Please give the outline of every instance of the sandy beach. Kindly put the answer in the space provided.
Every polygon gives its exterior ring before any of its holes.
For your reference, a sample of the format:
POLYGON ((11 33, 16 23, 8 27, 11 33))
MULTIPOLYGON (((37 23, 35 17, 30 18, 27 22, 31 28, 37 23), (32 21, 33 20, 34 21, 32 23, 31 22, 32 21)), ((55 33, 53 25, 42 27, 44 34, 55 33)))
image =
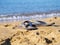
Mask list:
POLYGON ((0 0, 0 45, 60 45, 60 0, 0 0))
MULTIPOLYGON (((40 20, 46 22, 49 24, 53 22, 55 22, 55 25, 58 25, 56 26, 39 26, 37 30, 27 30, 23 28, 19 27, 20 25, 23 21, 7 22, 9 23, 5 22, 7 23, 0 23, 0 45, 4 45, 2 44, 9 45, 60 45, 60 17, 50 17, 52 18, 47 18, 40 20), (10 41, 10 44, 4 44, 8 42, 5 41, 8 39, 10 39, 9 43, 10 41), (48 41, 47 42, 47 40, 48 40, 48 41)), ((31 21, 33 21, 32 19, 31 21)), ((34 19, 34 21, 35 21, 35 20, 34 19)))

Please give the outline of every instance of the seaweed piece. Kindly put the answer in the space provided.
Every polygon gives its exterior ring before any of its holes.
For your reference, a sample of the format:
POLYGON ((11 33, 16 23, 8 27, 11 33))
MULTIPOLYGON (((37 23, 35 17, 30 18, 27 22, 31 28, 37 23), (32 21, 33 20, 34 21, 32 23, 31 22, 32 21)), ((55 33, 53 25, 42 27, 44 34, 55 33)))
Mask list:
POLYGON ((11 45, 9 37, 8 39, 6 39, 4 43, 0 44, 3 45, 11 45))
POLYGON ((46 38, 45 39, 46 43, 48 44, 52 43, 52 41, 46 38))

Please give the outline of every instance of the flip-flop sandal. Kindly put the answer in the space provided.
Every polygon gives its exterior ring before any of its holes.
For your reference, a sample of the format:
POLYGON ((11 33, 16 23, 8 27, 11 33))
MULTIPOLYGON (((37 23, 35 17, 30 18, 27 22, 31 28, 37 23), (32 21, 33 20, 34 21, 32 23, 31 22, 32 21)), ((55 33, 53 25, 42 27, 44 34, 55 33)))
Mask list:
POLYGON ((38 21, 34 23, 36 24, 35 25, 39 26, 37 25, 47 26, 51 26, 55 24, 54 22, 50 24, 45 23, 47 22, 42 21, 38 21))
POLYGON ((29 30, 37 30, 39 28, 35 27, 29 27, 25 29, 29 30))

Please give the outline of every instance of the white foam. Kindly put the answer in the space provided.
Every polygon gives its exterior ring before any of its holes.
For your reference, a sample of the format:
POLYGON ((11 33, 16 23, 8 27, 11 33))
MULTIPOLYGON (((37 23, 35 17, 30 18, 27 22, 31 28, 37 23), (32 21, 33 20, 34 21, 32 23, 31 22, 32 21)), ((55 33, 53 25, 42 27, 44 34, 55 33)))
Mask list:
MULTIPOLYGON (((30 16, 18 16, 6 17, 0 18, 0 21, 4 21, 2 22, 7 21, 15 21, 19 20, 17 21, 21 20, 25 20, 34 19, 38 19, 51 17, 56 16, 60 16, 60 13, 52 13, 50 14, 42 14, 38 15, 38 14, 30 16)), ((2 14, 2 16, 3 16, 3 15, 2 14)))

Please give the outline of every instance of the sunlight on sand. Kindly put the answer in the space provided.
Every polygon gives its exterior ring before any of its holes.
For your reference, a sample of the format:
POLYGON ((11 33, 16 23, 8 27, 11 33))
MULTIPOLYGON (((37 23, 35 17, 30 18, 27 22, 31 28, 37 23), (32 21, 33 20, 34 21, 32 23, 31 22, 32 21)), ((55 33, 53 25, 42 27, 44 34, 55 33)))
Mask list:
MULTIPOLYGON (((60 43, 60 26, 39 26, 37 30, 27 30, 23 28, 20 27, 20 24, 24 21, 19 21, 21 22, 14 22, 4 23, 0 23, 0 45, 2 43, 3 44, 6 39, 9 38, 10 40, 11 45, 59 45, 60 43), (48 41, 47 42, 47 40, 48 40, 48 41)), ((51 18, 47 18, 40 21, 44 21, 48 23, 48 24, 54 22, 55 22, 55 25, 60 25, 60 17, 55 17, 51 18)), ((33 20, 32 19, 32 21, 33 21, 33 20)))

